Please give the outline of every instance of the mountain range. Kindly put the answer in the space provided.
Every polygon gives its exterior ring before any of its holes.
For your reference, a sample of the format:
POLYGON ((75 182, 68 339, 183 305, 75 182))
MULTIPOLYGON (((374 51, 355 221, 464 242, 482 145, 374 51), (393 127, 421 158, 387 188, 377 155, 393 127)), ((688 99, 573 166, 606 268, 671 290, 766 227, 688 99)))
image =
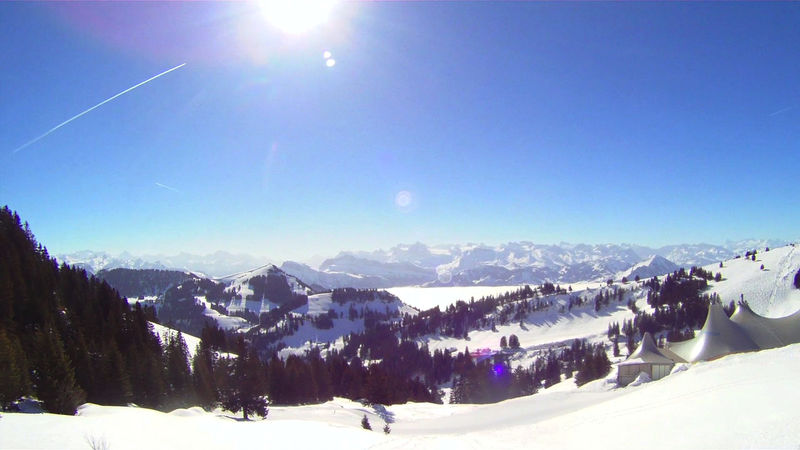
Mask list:
POLYGON ((135 256, 128 252, 123 252, 116 255, 101 251, 84 250, 55 256, 58 261, 82 268, 90 273, 95 274, 101 270, 109 270, 117 268, 142 269, 179 270, 216 277, 220 277, 239 272, 243 272, 271 261, 261 258, 246 254, 235 254, 223 251, 219 251, 204 255, 192 254, 183 252, 176 255, 147 255, 135 256))
MULTIPOLYGON (((546 281, 564 283, 622 277, 648 277, 670 272, 680 267, 702 266, 731 258, 748 250, 785 245, 786 240, 769 239, 761 240, 729 241, 722 245, 704 244, 689 244, 671 245, 655 248, 631 244, 539 244, 523 241, 492 246, 480 244, 451 245, 401 244, 386 250, 343 252, 322 262, 318 268, 294 261, 286 261, 279 267, 285 272, 298 278, 317 290, 341 287, 376 288, 417 285, 429 286, 513 285, 526 283, 537 284, 546 281)), ((56 256, 59 261, 79 266, 94 274, 101 269, 122 268, 177 269, 219 277, 264 265, 264 260, 250 255, 219 252, 208 255, 179 254, 174 256, 154 255, 136 256, 126 253, 114 256, 104 252, 86 251, 56 256)))

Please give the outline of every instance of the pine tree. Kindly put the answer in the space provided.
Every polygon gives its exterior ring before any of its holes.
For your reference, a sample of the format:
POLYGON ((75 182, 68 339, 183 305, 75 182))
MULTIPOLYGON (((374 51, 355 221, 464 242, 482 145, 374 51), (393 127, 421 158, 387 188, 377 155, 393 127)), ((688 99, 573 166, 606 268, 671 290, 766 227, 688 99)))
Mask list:
POLYGON ((268 403, 266 398, 267 386, 263 376, 264 369, 255 353, 247 350, 244 340, 240 339, 237 345, 239 356, 233 360, 220 360, 220 369, 222 373, 222 380, 220 388, 220 397, 223 407, 232 412, 242 411, 244 420, 248 420, 250 413, 265 417, 268 413, 268 403))
POLYGON ((34 336, 36 360, 34 364, 33 377, 33 382, 36 394, 43 403, 46 410, 52 413, 74 415, 78 406, 85 400, 85 392, 76 384, 73 370, 70 362, 64 351, 62 341, 54 331, 51 329, 46 331, 37 331, 34 336))
POLYGON ((194 402, 188 349, 180 331, 175 334, 169 333, 167 339, 164 355, 165 370, 167 386, 167 405, 169 408, 178 407, 183 407, 191 405, 194 402))
POLYGON ((23 396, 30 393, 30 383, 27 371, 27 364, 24 353, 18 339, 13 335, 9 335, 2 329, 0 329, 0 409, 7 409, 11 403, 23 396))
POLYGON ((102 404, 123 406, 129 403, 132 399, 132 390, 129 376, 126 370, 122 356, 114 341, 109 341, 95 366, 95 385, 90 387, 95 393, 95 397, 89 396, 90 401, 102 404))
POLYGON ((365 413, 361 421, 361 427, 367 430, 372 430, 371 426, 367 417, 365 413))
POLYGON ((217 389, 217 382, 215 378, 214 367, 216 363, 216 354, 202 341, 201 341, 192 360, 192 379, 196 398, 199 405, 209 410, 213 409, 218 404, 219 396, 217 389))

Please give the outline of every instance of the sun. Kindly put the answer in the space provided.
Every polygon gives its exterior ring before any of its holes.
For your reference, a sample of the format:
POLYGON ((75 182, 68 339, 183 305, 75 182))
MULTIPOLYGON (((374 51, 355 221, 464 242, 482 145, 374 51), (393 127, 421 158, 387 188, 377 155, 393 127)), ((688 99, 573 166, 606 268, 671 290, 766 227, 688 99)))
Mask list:
POLYGON ((333 8, 337 2, 336 0, 261 0, 259 3, 263 14, 270 23, 277 28, 289 34, 298 34, 306 32, 326 22, 328 19, 333 8))

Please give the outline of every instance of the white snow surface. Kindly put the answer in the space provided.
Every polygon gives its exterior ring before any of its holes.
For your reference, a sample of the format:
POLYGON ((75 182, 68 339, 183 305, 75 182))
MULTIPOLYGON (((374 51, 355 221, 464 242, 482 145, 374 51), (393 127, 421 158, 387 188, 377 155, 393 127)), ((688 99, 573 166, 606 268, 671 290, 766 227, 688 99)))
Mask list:
POLYGON ((633 314, 627 306, 628 299, 633 299, 641 309, 646 305, 645 292, 641 290, 630 292, 630 283, 622 301, 613 300, 599 311, 594 310, 593 297, 599 292, 599 288, 574 291, 573 294, 549 296, 544 299, 553 302, 553 306, 543 311, 529 313, 523 323, 515 322, 496 326, 496 332, 489 329, 473 330, 468 333, 468 340, 438 335, 426 335, 416 340, 427 343, 431 351, 451 349, 462 351, 468 346, 471 351, 488 348, 494 351, 500 350, 500 339, 504 336, 517 335, 521 345, 521 352, 511 358, 512 367, 521 366, 526 367, 532 363, 536 357, 534 350, 557 344, 570 344, 573 339, 585 338, 592 342, 607 342, 606 335, 610 322, 622 323, 623 320, 632 318, 633 314), (570 295, 583 297, 588 299, 584 305, 573 307, 571 311, 559 311, 562 304, 565 308, 570 295))
POLYGON ((438 306, 443 310, 449 305, 456 303, 456 301, 461 300, 468 302, 472 297, 476 300, 485 296, 502 294, 511 291, 517 290, 525 285, 517 285, 513 286, 467 286, 445 287, 397 287, 385 289, 387 291, 398 297, 403 302, 420 310, 425 310, 438 306))
POLYGON ((646 443, 648 447, 669 449, 678 448, 798 448, 797 424, 800 419, 800 380, 794 375, 800 371, 800 344, 777 349, 728 356, 717 360, 690 365, 689 369, 641 386, 613 389, 605 379, 577 388, 568 380, 538 394, 488 405, 439 405, 411 403, 386 407, 368 407, 342 398, 319 405, 271 408, 267 420, 240 422, 220 411, 209 413, 193 407, 166 413, 135 407, 82 406, 76 416, 6 413, 0 419, 0 449, 88 449, 87 438, 103 440, 109 449, 165 449, 274 448, 373 448, 378 449, 439 448, 443 449, 532 448, 617 448, 634 443, 646 443), (359 422, 366 413, 374 431, 362 430, 359 422), (380 432, 386 418, 391 422, 391 435, 380 432))
POLYGON ((744 257, 725 261, 721 269, 717 263, 704 267, 713 273, 721 272, 723 280, 719 282, 709 282, 710 287, 708 292, 717 292, 724 304, 739 301, 743 297, 755 313, 768 317, 782 317, 793 313, 800 309, 800 291, 793 286, 794 277, 800 267, 800 248, 791 245, 772 249, 767 253, 763 248, 757 248, 756 262, 744 257), (763 263, 764 270, 759 269, 763 263))

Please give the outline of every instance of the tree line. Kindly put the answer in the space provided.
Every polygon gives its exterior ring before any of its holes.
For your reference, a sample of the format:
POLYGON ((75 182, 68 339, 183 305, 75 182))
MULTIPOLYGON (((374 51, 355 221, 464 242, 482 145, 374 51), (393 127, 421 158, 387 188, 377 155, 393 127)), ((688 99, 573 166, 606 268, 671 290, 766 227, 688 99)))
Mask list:
POLYGON ((169 386, 165 349, 147 321, 155 320, 155 310, 138 305, 132 306, 104 281, 88 275, 84 270, 58 264, 36 240, 26 223, 22 223, 17 214, 4 207, 0 211, 0 345, 0 404, 5 409, 22 396, 36 396, 49 412, 72 414, 84 401, 112 405, 124 405, 132 402, 144 406, 158 408, 168 405, 176 394, 169 386))

